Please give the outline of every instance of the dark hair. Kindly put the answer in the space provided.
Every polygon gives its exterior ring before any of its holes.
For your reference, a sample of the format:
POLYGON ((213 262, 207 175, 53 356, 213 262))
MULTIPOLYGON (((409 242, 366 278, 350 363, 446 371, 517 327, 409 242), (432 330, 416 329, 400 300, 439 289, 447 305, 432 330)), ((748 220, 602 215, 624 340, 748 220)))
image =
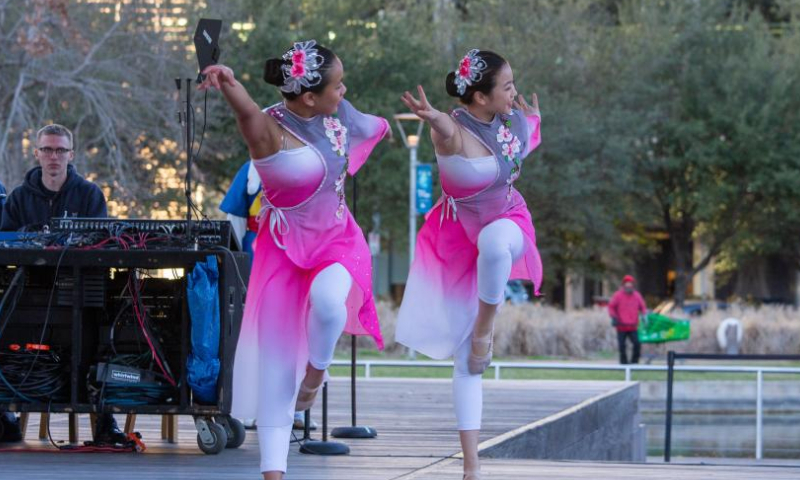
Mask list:
MULTIPOLYGON (((281 90, 283 97, 289 100, 295 99, 306 92, 319 93, 323 91, 330 81, 329 73, 334 63, 336 56, 332 51, 316 43, 314 47, 319 55, 323 58, 323 62, 317 70, 323 78, 317 85, 309 88, 301 87, 300 93, 288 92, 281 90)), ((280 57, 267 59, 265 63, 264 74, 263 78, 268 83, 280 87, 284 85, 283 65, 291 65, 291 60, 280 57)))
POLYGON ((457 86, 455 82, 456 76, 456 72, 452 71, 448 74, 445 81, 446 91, 450 96, 459 98, 461 102, 468 105, 472 103, 476 92, 480 92, 488 95, 494 87, 496 83, 496 77, 498 73, 507 62, 503 57, 498 54, 491 51, 483 50, 479 50, 477 55, 486 63, 486 67, 482 72, 481 79, 468 86, 463 94, 458 93, 457 86))

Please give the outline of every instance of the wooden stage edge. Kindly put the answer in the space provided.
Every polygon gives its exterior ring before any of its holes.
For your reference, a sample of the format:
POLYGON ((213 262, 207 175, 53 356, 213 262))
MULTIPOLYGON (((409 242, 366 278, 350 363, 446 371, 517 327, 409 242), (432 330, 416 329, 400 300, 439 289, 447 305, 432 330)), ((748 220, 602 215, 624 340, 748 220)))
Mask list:
MULTIPOLYGON (((378 435, 376 439, 341 440, 352 449, 348 456, 326 457, 300 454, 296 443, 290 450, 288 480, 461 480, 460 450, 452 405, 450 380, 436 379, 380 379, 360 380, 358 387, 358 423, 376 428, 378 435)), ((177 444, 161 440, 161 417, 138 415, 136 426, 148 447, 144 454, 59 454, 45 441, 38 440, 39 414, 31 414, 27 437, 24 444, 0 445, 0 479, 23 478, 30 480, 61 478, 94 480, 124 476, 140 480, 259 479, 259 450, 256 432, 250 430, 242 447, 215 455, 203 455, 196 446, 196 432, 190 416, 178 417, 177 444)), ((489 448, 510 437, 536 429, 617 392, 636 387, 633 383, 595 381, 544 381, 486 380, 484 384, 484 416, 481 447, 489 448)), ((493 458, 484 460, 482 480, 565 479, 719 479, 764 478, 779 480, 800 478, 800 468, 788 466, 756 467, 738 465, 632 464, 588 462, 568 462, 493 458)), ((350 425, 350 387, 348 379, 334 378, 330 384, 330 428, 350 425)), ((68 439, 68 416, 53 414, 51 420, 51 432, 56 441, 68 439)), ((80 415, 79 422, 81 440, 89 437, 89 415, 80 415)), ((319 407, 314 409, 313 418, 320 423, 319 407)), ((316 440, 321 436, 318 430, 313 435, 316 440)))

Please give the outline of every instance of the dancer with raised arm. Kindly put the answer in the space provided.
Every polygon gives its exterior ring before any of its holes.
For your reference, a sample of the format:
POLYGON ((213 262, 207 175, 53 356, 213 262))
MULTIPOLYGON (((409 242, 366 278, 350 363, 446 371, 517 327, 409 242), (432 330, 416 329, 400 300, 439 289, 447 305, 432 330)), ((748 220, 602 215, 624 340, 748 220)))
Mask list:
POLYGON ((406 91, 401 99, 413 112, 430 125, 443 191, 442 196, 419 232, 415 254, 399 315, 396 333, 397 341, 435 359, 454 357, 453 395, 459 433, 464 456, 464 479, 479 480, 478 443, 482 412, 482 374, 491 362, 494 318, 499 305, 504 301, 505 285, 509 279, 530 279, 537 293, 541 285, 542 267, 531 217, 523 198, 513 185, 520 175, 523 159, 540 144, 540 114, 535 93, 530 105, 516 91, 512 69, 504 58, 494 52, 472 49, 463 57, 456 70, 446 77, 447 93, 465 105, 448 115, 433 108, 428 102, 422 87, 418 86, 418 99, 406 91))
POLYGON ((312 41, 298 42, 280 58, 266 60, 264 80, 280 89, 285 101, 262 111, 227 66, 215 65, 203 70, 206 77, 200 89, 214 88, 220 90, 236 116, 237 123, 261 179, 263 191, 259 223, 243 321, 234 364, 232 416, 257 419, 263 479, 281 479, 285 473, 294 412, 310 409, 325 379, 340 333, 371 334, 380 349, 383 345, 372 294, 371 255, 363 234, 345 204, 345 175, 356 173, 388 130, 387 120, 359 112, 345 98, 342 61, 332 52, 312 41))

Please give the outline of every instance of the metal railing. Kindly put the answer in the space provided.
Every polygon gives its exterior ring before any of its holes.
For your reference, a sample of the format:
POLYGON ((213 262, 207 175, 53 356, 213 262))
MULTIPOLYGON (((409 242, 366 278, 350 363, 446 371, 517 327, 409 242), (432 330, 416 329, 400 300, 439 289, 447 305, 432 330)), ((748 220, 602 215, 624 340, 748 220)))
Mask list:
MULTIPOLYGON (((668 375, 667 382, 667 396, 665 428, 664 462, 671 462, 671 436, 672 426, 674 370, 686 370, 687 366, 675 366, 675 360, 713 360, 736 361, 800 361, 800 355, 735 355, 680 353, 668 351, 667 368, 668 375)), ((742 370, 756 373, 756 440, 755 455, 757 460, 761 460, 763 456, 763 373, 800 373, 800 369, 785 367, 781 368, 751 367, 749 370, 742 370)), ((715 369, 721 368, 721 366, 714 366, 715 369)), ((748 367, 733 367, 743 369, 748 367)), ((720 371, 720 370, 707 370, 711 371, 720 371)))
MULTIPOLYGON (((671 352, 666 365, 629 364, 625 365, 613 364, 530 362, 510 362, 496 361, 491 364, 495 380, 502 380, 502 369, 508 369, 622 371, 626 382, 632 381, 632 372, 644 372, 648 371, 665 372, 668 378, 667 421, 667 430, 665 442, 665 461, 669 461, 669 453, 671 438, 672 394, 672 384, 674 380, 674 372, 737 373, 756 374, 756 459, 763 459, 763 374, 800 374, 800 368, 736 365, 675 365, 675 359, 734 360, 779 360, 800 361, 800 355, 777 356, 773 355, 760 356, 748 355, 718 355, 678 354, 671 352)), ((357 360, 356 365, 364 368, 364 378, 372 378, 372 369, 376 367, 398 368, 419 367, 453 368, 453 361, 380 360, 357 360)), ((335 360, 332 365, 337 366, 351 366, 351 361, 335 360)))
MULTIPOLYGON (((502 380, 501 369, 561 370, 574 370, 623 371, 625 381, 631 381, 633 371, 655 371, 668 372, 668 365, 629 364, 625 365, 613 364, 569 363, 529 362, 493 362, 490 366, 494 373, 494 379, 502 380)), ((793 374, 800 373, 800 367, 733 366, 721 365, 698 366, 682 365, 675 365, 673 370, 685 372, 714 372, 737 373, 769 373, 780 374, 784 373, 793 374)), ((365 368, 365 378, 372 378, 372 368, 377 367, 399 368, 414 367, 453 368, 453 361, 384 360, 357 360, 356 365, 365 368)), ((332 366, 350 366, 352 362, 344 360, 333 360, 332 366)), ((800 361, 800 355, 795 359, 800 361)), ((734 356, 738 359, 743 356, 734 356)))

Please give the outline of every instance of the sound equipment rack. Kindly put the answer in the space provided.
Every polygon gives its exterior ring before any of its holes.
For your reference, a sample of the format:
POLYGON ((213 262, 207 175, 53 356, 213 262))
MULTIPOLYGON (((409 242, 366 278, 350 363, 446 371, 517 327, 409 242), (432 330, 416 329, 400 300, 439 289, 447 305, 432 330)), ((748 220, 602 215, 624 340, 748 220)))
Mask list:
MULTIPOLYGON (((31 237, 25 237, 26 246, 18 248, 0 248, 0 298, 5 293, 14 274, 21 268, 25 269, 25 286, 3 333, 0 320, 0 351, 7 351, 12 344, 26 344, 43 337, 50 348, 59 350, 68 364, 69 382, 65 400, 28 402, 16 399, 10 403, 0 403, 0 410, 16 412, 182 414, 195 416, 195 421, 211 423, 230 414, 232 389, 232 364, 241 323, 250 264, 248 254, 230 250, 230 226, 228 222, 196 222, 194 229, 206 237, 191 248, 165 248, 140 243, 147 248, 129 250, 62 246, 31 248, 31 237), (176 396, 164 404, 122 405, 106 402, 101 409, 91 401, 87 388, 87 378, 100 357, 108 353, 109 326, 117 335, 120 349, 130 344, 132 334, 116 319, 109 323, 120 308, 120 293, 125 287, 124 279, 133 271, 145 273, 156 270, 179 271, 186 272, 182 277, 175 279, 152 278, 144 281, 143 301, 151 316, 155 330, 177 382, 176 396), (217 401, 213 404, 205 404, 195 399, 187 383, 186 363, 191 350, 191 324, 187 301, 187 277, 198 262, 205 262, 208 256, 216 256, 219 270, 220 340, 219 347, 220 370, 217 385, 217 401)), ((164 234, 175 238, 185 233, 181 228, 186 222, 126 221, 114 220, 85 223, 83 219, 59 219, 51 224, 51 236, 58 232, 78 235, 105 232, 117 237, 121 230, 130 235, 164 234)), ((199 437, 209 433, 198 424, 199 437)))

